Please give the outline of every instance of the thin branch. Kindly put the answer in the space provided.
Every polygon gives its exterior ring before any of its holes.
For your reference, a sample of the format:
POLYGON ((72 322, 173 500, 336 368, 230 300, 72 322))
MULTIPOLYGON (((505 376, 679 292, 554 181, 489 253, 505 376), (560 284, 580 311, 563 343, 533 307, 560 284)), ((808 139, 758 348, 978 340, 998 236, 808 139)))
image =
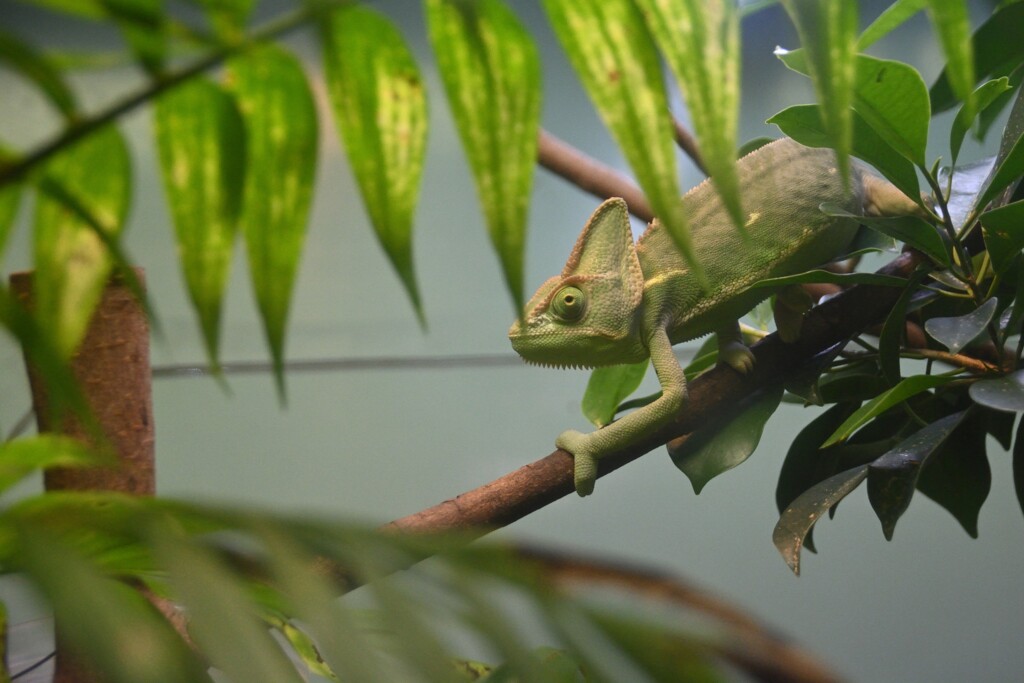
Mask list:
POLYGON ((596 160, 546 131, 541 130, 538 142, 538 164, 580 188, 602 199, 615 196, 624 198, 631 214, 647 222, 654 220, 654 214, 644 194, 629 177, 596 160))
POLYGON ((257 28, 244 40, 222 47, 184 68, 161 76, 137 91, 93 115, 78 121, 67 128, 53 139, 12 162, 0 165, 0 186, 21 180, 30 172, 55 154, 95 131, 109 124, 141 105, 151 101, 166 91, 196 76, 217 66, 228 58, 251 48, 257 44, 282 35, 299 27, 332 8, 348 4, 346 0, 322 0, 321 2, 307 3, 300 8, 268 22, 257 28))
POLYGON ((924 348, 907 348, 904 352, 907 356, 936 360, 979 373, 990 373, 1002 371, 999 365, 963 354, 959 354, 924 348))
POLYGON ((673 116, 672 120, 674 137, 677 144, 690 158, 691 160, 704 175, 709 175, 698 147, 696 140, 680 121, 673 116))

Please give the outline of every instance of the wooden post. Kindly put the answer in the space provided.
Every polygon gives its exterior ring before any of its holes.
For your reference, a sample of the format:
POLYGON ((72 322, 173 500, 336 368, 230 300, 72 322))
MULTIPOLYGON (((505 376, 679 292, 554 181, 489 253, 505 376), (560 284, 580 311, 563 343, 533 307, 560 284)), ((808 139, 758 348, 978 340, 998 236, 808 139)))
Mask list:
MULTIPOLYGON (((47 491, 70 490, 101 490, 148 496, 155 494, 154 439, 149 352, 149 328, 145 312, 131 291, 121 279, 114 277, 108 284, 90 323, 84 340, 71 361, 72 371, 102 432, 117 456, 118 466, 106 468, 56 468, 45 472, 44 483, 47 491)), ((26 363, 39 432, 60 432, 96 446, 92 437, 74 417, 62 417, 58 424, 53 416, 45 385, 30 364, 26 363)), ((100 680, 58 644, 54 683, 94 683, 100 680)), ((12 291, 31 308, 32 302, 32 273, 15 273, 10 278, 12 291)), ((143 279, 142 270, 136 270, 139 280, 143 279)))

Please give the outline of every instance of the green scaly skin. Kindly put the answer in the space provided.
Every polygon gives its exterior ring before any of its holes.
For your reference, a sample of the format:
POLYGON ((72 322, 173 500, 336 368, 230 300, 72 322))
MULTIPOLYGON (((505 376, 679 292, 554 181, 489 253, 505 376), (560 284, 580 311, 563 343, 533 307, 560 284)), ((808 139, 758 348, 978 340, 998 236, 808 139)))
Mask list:
MULTIPOLYGON (((556 439, 556 446, 574 454, 576 491, 582 496, 592 493, 599 459, 664 424, 681 410, 687 395, 683 371, 671 350, 673 344, 718 332, 720 360, 743 373, 750 371, 754 357, 740 341, 737 320, 773 292, 767 288, 749 289, 758 280, 803 272, 845 254, 858 229, 857 221, 824 215, 818 206, 829 201, 856 215, 901 215, 920 212, 920 207, 894 187, 856 165, 852 166, 849 191, 843 187, 832 150, 809 148, 783 138, 752 152, 737 163, 747 221, 745 239, 731 220, 713 186, 707 180, 681 199, 690 224, 695 253, 711 286, 703 290, 658 221, 653 222, 634 246, 625 202, 617 197, 606 201, 594 212, 581 234, 561 274, 544 283, 527 304, 522 322, 516 322, 508 332, 513 348, 528 362, 559 367, 594 367, 637 362, 650 358, 662 388, 661 398, 593 433, 565 431, 556 439)), ((799 316, 788 315, 783 338, 795 339, 799 316)))

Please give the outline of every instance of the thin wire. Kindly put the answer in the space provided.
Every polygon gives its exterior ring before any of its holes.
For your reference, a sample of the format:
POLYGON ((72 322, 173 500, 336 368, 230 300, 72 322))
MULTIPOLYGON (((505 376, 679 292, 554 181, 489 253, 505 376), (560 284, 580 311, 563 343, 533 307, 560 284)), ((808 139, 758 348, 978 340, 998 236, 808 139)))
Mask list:
MULTIPOLYGON (((507 367, 524 365, 522 361, 516 354, 470 354, 468 355, 436 356, 341 358, 314 359, 286 361, 284 367, 286 372, 352 371, 386 369, 417 369, 466 367, 507 367)), ((213 376, 208 366, 193 364, 171 364, 153 367, 152 374, 153 379, 213 376)), ((265 361, 237 361, 224 363, 220 367, 223 374, 262 374, 272 371, 272 364, 265 361)))
POLYGON ((12 675, 10 678, 12 681, 37 669, 55 657, 56 653, 56 649, 32 665, 16 674, 12 675))

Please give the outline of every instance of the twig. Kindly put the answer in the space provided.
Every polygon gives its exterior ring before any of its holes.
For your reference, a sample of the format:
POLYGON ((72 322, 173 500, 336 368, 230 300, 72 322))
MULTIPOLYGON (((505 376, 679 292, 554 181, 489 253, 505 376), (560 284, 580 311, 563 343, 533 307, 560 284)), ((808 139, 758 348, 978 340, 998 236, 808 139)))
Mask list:
POLYGON ((904 353, 911 356, 940 361, 976 372, 983 373, 999 372, 1001 368, 995 364, 963 354, 955 354, 938 350, 919 348, 907 348, 904 353))
POLYGON ((626 202, 630 212, 636 217, 648 222, 654 220, 654 214, 642 191, 628 177, 592 158, 546 131, 541 130, 538 142, 538 164, 580 188, 602 199, 615 196, 623 198, 626 202))
POLYGON ((702 157, 695 139, 692 135, 683 125, 680 121, 673 116, 672 118, 674 138, 678 146, 685 152, 700 171, 705 175, 709 175, 707 170, 704 165, 702 157))

